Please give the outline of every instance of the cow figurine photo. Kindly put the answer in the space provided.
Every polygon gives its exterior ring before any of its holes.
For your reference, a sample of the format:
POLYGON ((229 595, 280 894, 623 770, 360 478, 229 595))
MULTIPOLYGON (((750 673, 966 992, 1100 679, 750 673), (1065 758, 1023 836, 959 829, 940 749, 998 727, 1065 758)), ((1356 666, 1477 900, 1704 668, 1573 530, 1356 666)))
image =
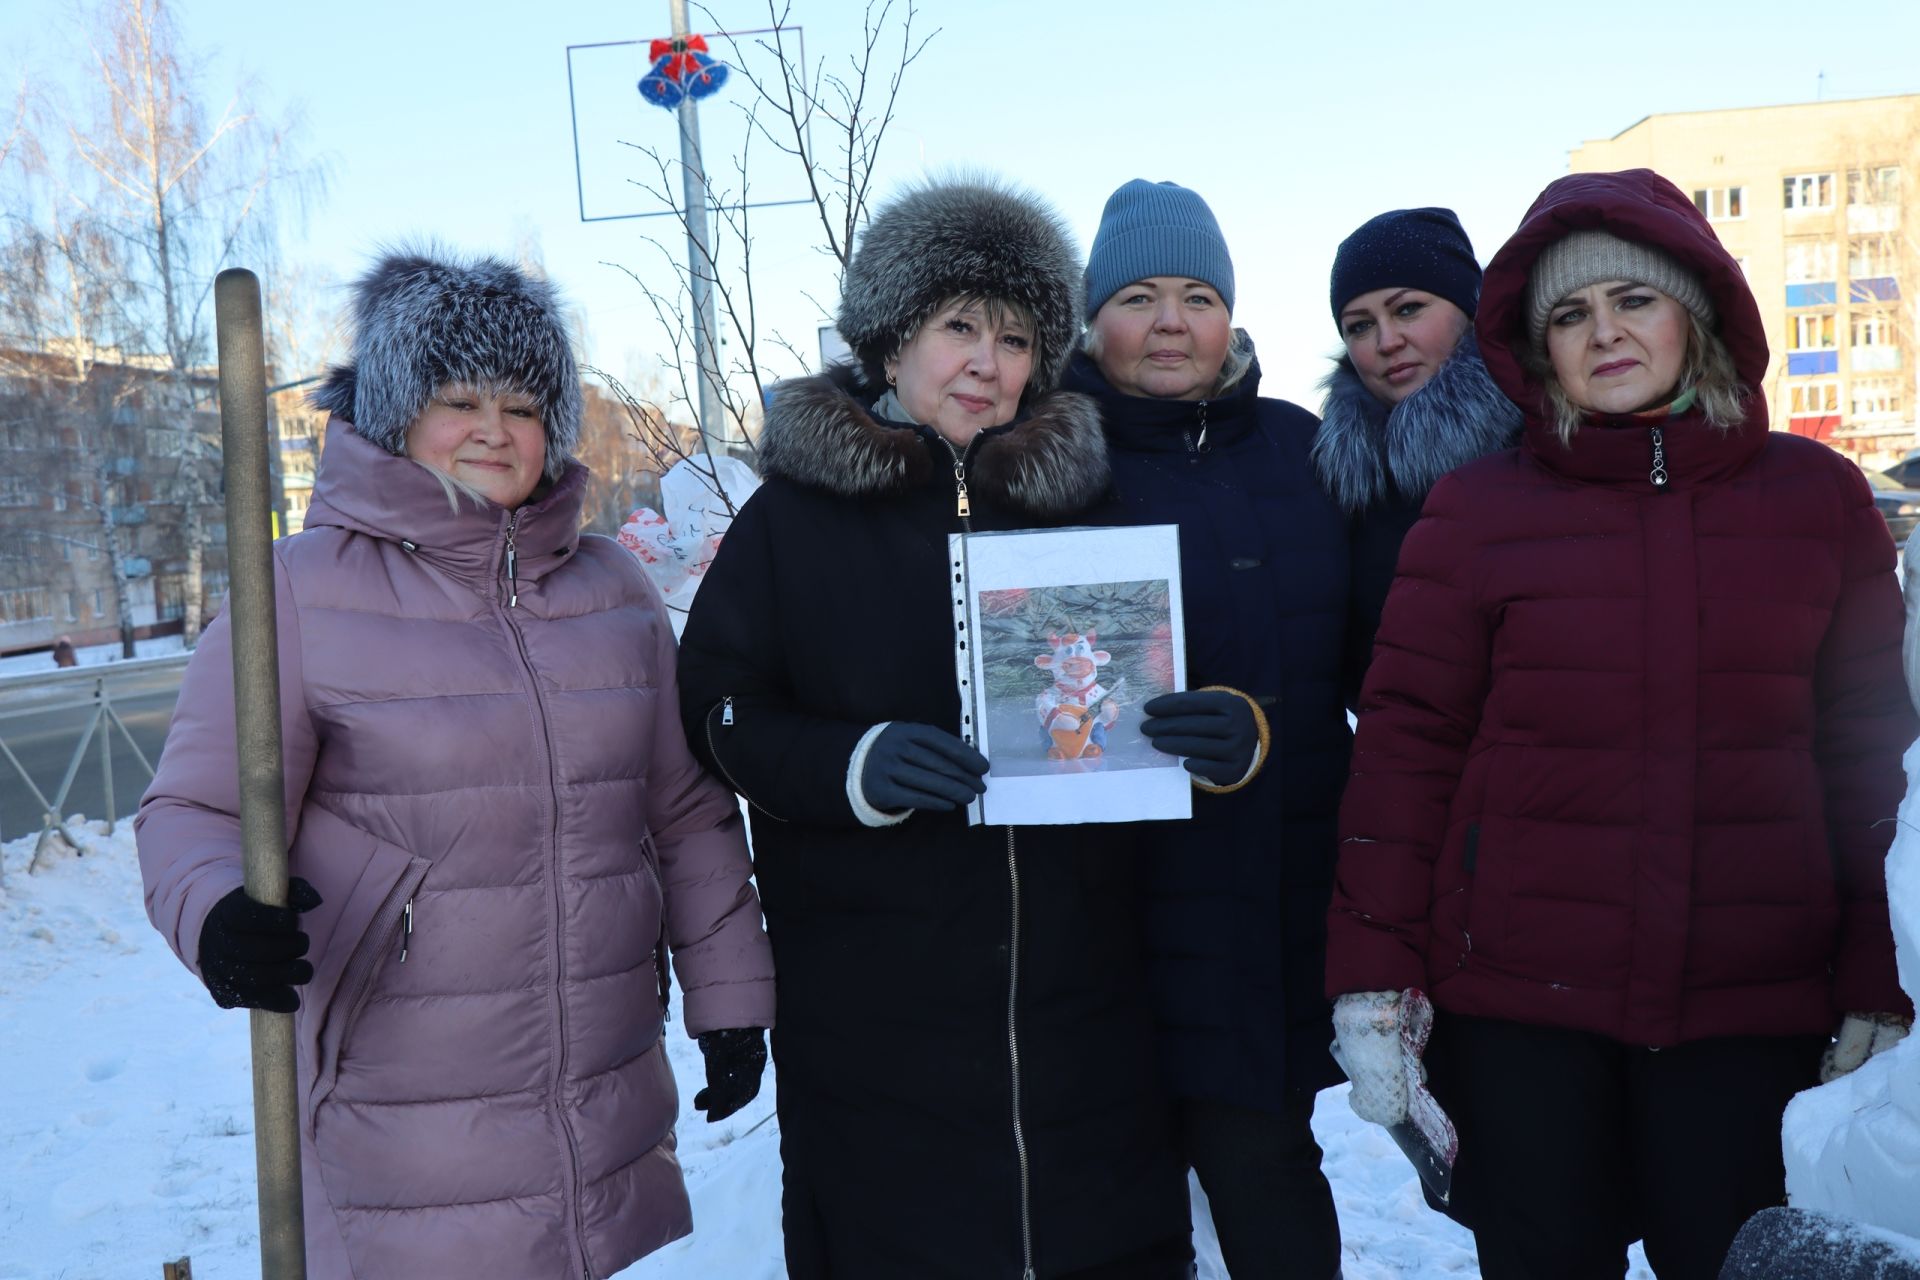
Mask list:
POLYGON ((1124 679, 1110 689, 1098 681, 1098 669, 1111 661, 1111 653, 1095 648, 1095 632, 1054 634, 1049 637, 1050 650, 1034 657, 1035 665, 1053 675, 1055 682, 1036 697, 1036 707, 1048 760, 1072 760, 1098 758, 1104 753, 1108 727, 1117 721, 1120 709, 1114 699, 1124 685, 1124 679))

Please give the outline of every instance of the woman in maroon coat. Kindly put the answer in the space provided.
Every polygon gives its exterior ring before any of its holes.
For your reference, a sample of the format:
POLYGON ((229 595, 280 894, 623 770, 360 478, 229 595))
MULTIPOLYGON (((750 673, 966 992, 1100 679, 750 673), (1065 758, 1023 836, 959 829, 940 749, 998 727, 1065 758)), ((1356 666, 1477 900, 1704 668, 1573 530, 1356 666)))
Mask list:
POLYGON ((1741 1221, 1784 1197, 1778 1123, 1787 1098, 1818 1080, 1832 1031, 1911 1018, 1895 976, 1883 867, 1916 720, 1903 694, 1894 547, 1858 468, 1823 445, 1767 429, 1762 322, 1740 270, 1688 199, 1662 177, 1642 170, 1569 176, 1550 185, 1487 269, 1476 329, 1491 376, 1527 415, 1523 447, 1470 464, 1438 482, 1405 545, 1364 690, 1330 927, 1329 990, 1356 1113, 1386 1124, 1404 1117, 1407 1094, 1395 1047, 1403 992, 1426 991, 1439 1012, 1427 1060, 1434 1092, 1461 1130, 1454 1208, 1475 1229, 1484 1277, 1618 1277, 1637 1237, 1660 1277, 1712 1277, 1741 1221))

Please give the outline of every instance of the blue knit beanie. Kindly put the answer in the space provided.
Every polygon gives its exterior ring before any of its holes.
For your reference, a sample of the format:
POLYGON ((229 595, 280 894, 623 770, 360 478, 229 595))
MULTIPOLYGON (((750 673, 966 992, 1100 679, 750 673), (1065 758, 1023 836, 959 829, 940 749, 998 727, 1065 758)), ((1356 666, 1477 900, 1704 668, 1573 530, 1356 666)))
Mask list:
POLYGON ((1342 308, 1359 296, 1383 288, 1416 288, 1450 301, 1471 319, 1477 308, 1482 274, 1468 237, 1452 209, 1431 207, 1388 211, 1369 220, 1347 237, 1337 250, 1331 277, 1330 304, 1337 326, 1342 308))
POLYGON ((1234 305, 1234 273, 1231 259, 1213 212, 1197 193, 1173 183, 1133 179, 1116 190, 1107 200, 1089 257, 1086 274, 1086 309, 1090 319, 1112 295, 1128 284, 1157 276, 1180 276, 1213 286, 1230 313, 1234 305))

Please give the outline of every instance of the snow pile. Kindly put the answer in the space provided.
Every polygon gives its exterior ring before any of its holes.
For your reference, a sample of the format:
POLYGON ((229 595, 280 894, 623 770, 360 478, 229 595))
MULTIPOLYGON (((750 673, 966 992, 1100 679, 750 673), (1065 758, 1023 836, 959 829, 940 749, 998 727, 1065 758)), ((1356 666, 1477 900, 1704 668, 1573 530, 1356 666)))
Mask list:
MULTIPOLYGON (((0 677, 35 674, 51 674, 59 670, 48 650, 0 657, 0 677)), ((185 651, 182 637, 178 634, 136 641, 136 657, 142 659, 178 654, 185 651)), ((117 641, 76 649, 77 666, 84 667, 121 661, 122 645, 117 641)))
POLYGON ((1778 1280, 1783 1277, 1817 1276, 1827 1280, 1916 1280, 1920 1275, 1920 1241, 1825 1213, 1793 1208, 1770 1208, 1755 1216, 1738 1235, 1721 1272, 1721 1280, 1778 1280))
MULTIPOLYGON (((1832 1084, 1797 1095, 1784 1114, 1783 1135, 1789 1202, 1796 1208, 1821 1210, 1915 1238, 1920 1238, 1920 1038, 1913 1035, 1832 1084)), ((1918 741, 1906 754, 1909 789, 1901 807, 1886 872, 1901 983, 1910 996, 1920 996, 1920 745, 1918 741)), ((1909 1240, 1919 1250, 1920 1239, 1909 1240)))
MULTIPOLYGON (((67 827, 81 854, 56 857, 44 871, 30 876, 31 836, 0 846, 0 1053, 6 1084, 0 1102, 0 1280, 41 1280, 53 1276, 146 1280, 166 1261, 189 1255, 198 1280, 227 1280, 259 1274, 247 1017, 218 1009, 145 920, 130 822, 107 834, 103 824, 74 818, 67 827)), ((676 1019, 668 1028, 668 1053, 681 1089, 680 1152, 693 1200, 696 1233, 629 1268, 622 1280, 780 1280, 781 1261, 779 1137, 770 1072, 760 1097, 738 1114, 710 1127, 689 1105, 705 1077, 698 1049, 676 1019)), ((1343 1088, 1322 1093, 1314 1122, 1340 1208, 1347 1280, 1466 1280, 1478 1274, 1471 1235, 1423 1206, 1414 1172, 1383 1131, 1352 1116, 1343 1088)), ((1195 1190, 1196 1241, 1203 1280, 1223 1278, 1205 1201, 1195 1190)), ((1631 1280, 1651 1280, 1636 1248, 1631 1280)))

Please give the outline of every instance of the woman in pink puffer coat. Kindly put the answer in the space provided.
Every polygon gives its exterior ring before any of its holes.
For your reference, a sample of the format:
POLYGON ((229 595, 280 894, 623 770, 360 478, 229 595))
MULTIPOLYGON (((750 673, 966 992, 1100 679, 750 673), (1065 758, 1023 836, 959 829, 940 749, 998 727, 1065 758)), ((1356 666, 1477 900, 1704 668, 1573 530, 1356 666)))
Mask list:
POLYGON ((708 1120, 737 1109, 757 1089, 773 1007, 772 971, 736 803, 689 756, 678 717, 674 642, 662 601, 626 550, 578 531, 587 471, 568 457, 580 423, 579 378, 551 288, 494 259, 457 263, 396 254, 379 262, 357 287, 353 363, 332 372, 315 400, 333 414, 305 531, 276 544, 279 653, 293 910, 267 909, 243 894, 230 636, 224 616, 211 625, 188 668, 159 770, 138 814, 139 848, 151 920, 224 1007, 294 1008, 310 1276, 331 1277, 609 1276, 692 1228, 675 1149, 676 1090, 662 1041, 668 945, 683 987, 684 1021, 708 1055, 708 1120))

